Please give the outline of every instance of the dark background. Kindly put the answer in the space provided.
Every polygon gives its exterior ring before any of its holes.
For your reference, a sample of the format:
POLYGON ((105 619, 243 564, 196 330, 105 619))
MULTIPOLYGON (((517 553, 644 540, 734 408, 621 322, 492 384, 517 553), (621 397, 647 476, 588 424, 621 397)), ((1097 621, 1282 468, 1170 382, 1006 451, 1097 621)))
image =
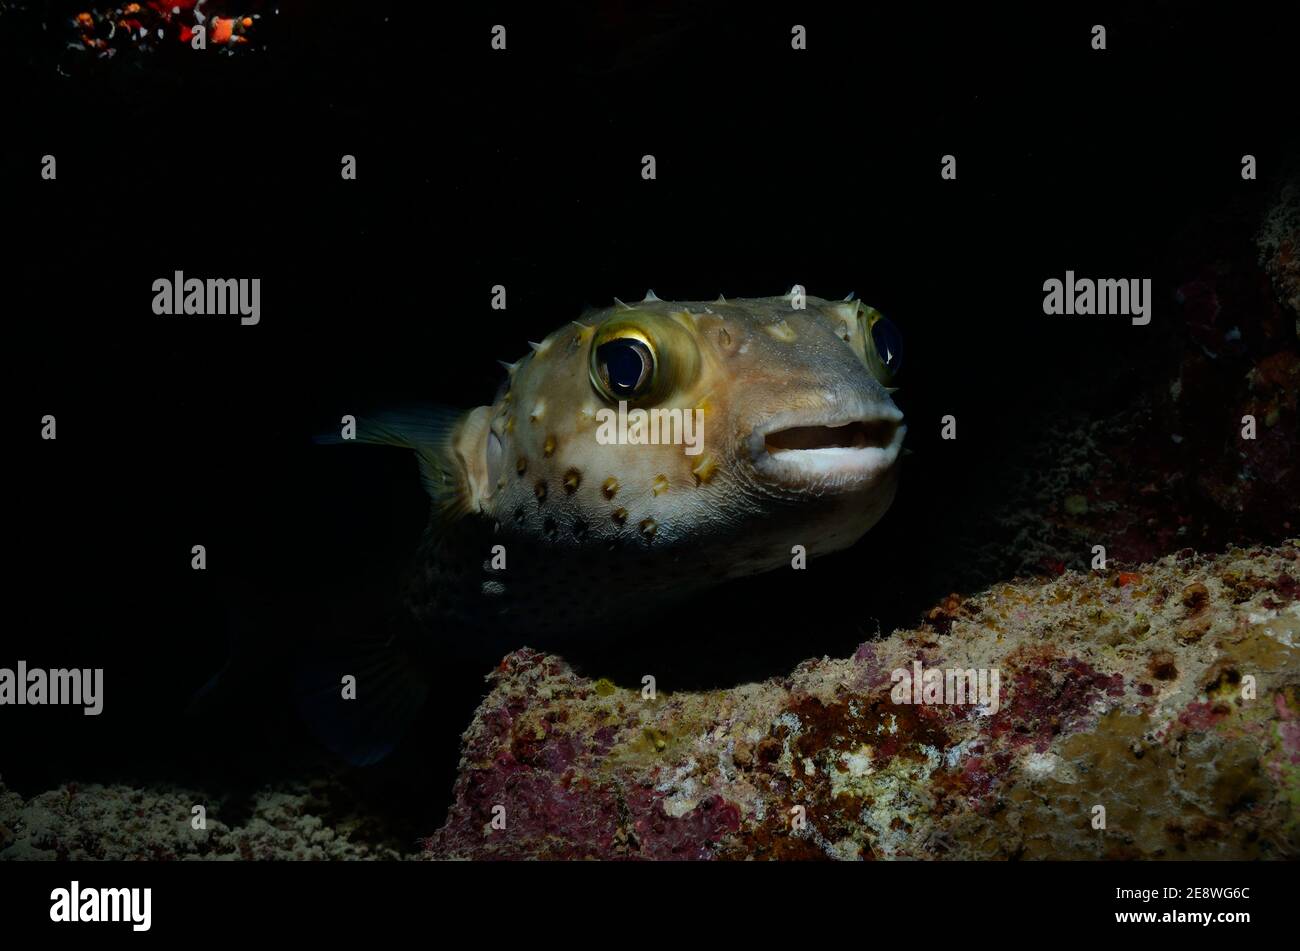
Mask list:
MULTIPOLYGON (((237 56, 176 45, 104 61, 67 49, 69 5, 7 4, 0 28, 8 103, 3 147, 5 368, 7 606, 0 665, 106 667, 106 713, 90 719, 75 709, 5 709, 0 769, 7 784, 29 795, 55 782, 150 778, 236 787, 335 767, 297 726, 284 684, 289 645, 309 644, 324 618, 379 611, 424 526, 425 502, 409 458, 394 451, 338 455, 309 442, 344 413, 419 399, 466 407, 491 401, 505 360, 585 308, 645 294, 684 300, 781 294, 796 282, 828 299, 854 292, 898 323, 908 349, 900 405, 908 415, 910 457, 895 508, 859 545, 808 570, 737 583, 697 604, 706 638, 684 642, 653 631, 577 649, 567 656, 591 676, 656 672, 661 690, 716 686, 781 674, 804 656, 843 656, 875 632, 912 624, 938 598, 983 576, 945 539, 995 505, 1036 424, 1056 411, 1109 415, 1166 371, 1174 288, 1219 247, 1249 244, 1275 170, 1294 154, 1294 34, 1286 23, 1224 4, 1088 4, 1085 9, 843 10, 679 2, 530 6, 531 13, 408 3, 288 3, 237 56), (1041 282, 1070 268, 1081 275, 1153 278, 1154 320, 1044 318, 1041 282), (151 282, 180 268, 191 276, 262 277, 262 322, 153 316, 151 282), (196 717, 183 712, 239 640, 238 683, 196 717), (957 414, 961 438, 940 442, 938 417, 957 414), (1262 181, 1241 181, 1240 156, 1256 154, 1262 181), (359 181, 339 180, 341 154, 358 155, 359 181), (489 50, 489 28, 507 24, 509 51, 489 50), (1108 51, 1089 49, 1091 24, 1108 26, 1108 51), (490 286, 507 285, 509 311, 490 310, 490 286), (958 181, 939 180, 942 154, 958 156, 958 181), (808 26, 809 51, 789 49, 794 22, 808 26), (191 545, 207 545, 209 571, 190 570, 191 545), (57 415, 58 441, 39 440, 39 418, 57 415), (39 180, 42 154, 57 155, 58 181, 39 180), (657 156, 658 181, 640 179, 642 154, 657 156)), ((439 670, 433 702, 399 754, 354 781, 408 815, 411 834, 439 824, 457 767, 456 737, 468 723, 493 659, 457 657, 439 670)))

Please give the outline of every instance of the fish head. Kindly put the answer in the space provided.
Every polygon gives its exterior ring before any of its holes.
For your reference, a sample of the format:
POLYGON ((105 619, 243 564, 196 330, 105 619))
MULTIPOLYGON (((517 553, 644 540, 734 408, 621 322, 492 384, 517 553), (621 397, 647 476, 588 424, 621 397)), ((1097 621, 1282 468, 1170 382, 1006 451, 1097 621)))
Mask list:
POLYGON ((702 303, 647 300, 588 313, 583 320, 552 333, 510 370, 510 380, 473 435, 483 440, 480 506, 509 531, 523 532, 565 545, 619 547, 704 556, 728 577, 759 572, 789 562, 794 544, 815 555, 850 546, 880 519, 893 500, 905 427, 888 389, 900 362, 898 334, 878 312, 855 301, 833 302, 798 296, 702 303))

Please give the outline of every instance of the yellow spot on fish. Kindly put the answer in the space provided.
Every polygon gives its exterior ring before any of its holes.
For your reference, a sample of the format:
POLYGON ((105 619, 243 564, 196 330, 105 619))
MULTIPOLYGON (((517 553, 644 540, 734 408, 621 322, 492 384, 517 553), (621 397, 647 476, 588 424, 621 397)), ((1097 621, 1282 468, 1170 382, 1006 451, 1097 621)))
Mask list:
POLYGON ((611 476, 605 480, 602 486, 602 493, 607 500, 612 500, 620 489, 620 484, 617 479, 611 476))
POLYGON ((545 409, 545 400, 539 400, 531 412, 529 417, 531 422, 536 423, 544 415, 545 409))
POLYGON ((545 441, 543 449, 545 457, 550 457, 554 454, 556 447, 556 440, 554 435, 548 434, 545 441))
POLYGON ((535 486, 535 494, 539 503, 544 502, 547 496, 547 483, 543 480, 539 480, 535 486))
POLYGON ((522 476, 526 472, 528 463, 526 457, 520 456, 517 461, 516 466, 517 473, 522 476))
POLYGON ((766 325, 764 329, 770 336, 782 342, 789 343, 793 342, 797 337, 794 331, 785 320, 780 320, 773 324, 766 325))
POLYGON ((570 468, 566 473, 563 482, 564 489, 568 494, 572 494, 576 492, 581 483, 581 472, 576 468, 570 468))
POLYGON ((505 432, 508 434, 513 432, 515 427, 515 421, 513 416, 508 416, 504 428, 505 432))
POLYGON ((642 535, 648 540, 654 536, 657 531, 657 524, 653 518, 647 518, 640 523, 639 528, 642 535))
POLYGON ((669 489, 670 485, 668 477, 664 474, 660 474, 655 477, 652 486, 652 491, 655 496, 661 495, 669 489))
POLYGON ((625 524, 628 517, 628 513, 626 509, 622 508, 618 508, 612 513, 612 517, 616 524, 621 526, 625 524))
POLYGON ((717 469, 717 464, 710 455, 704 455, 691 471, 697 480, 697 485, 707 483, 711 480, 717 469))

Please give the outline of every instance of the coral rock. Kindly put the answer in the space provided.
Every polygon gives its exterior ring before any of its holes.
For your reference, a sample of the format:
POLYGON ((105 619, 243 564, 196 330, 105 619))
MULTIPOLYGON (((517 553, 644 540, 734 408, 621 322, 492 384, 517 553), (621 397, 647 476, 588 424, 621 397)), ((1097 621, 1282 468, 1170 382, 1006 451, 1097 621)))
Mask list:
POLYGON ((804 661, 787 677, 709 692, 656 695, 579 677, 561 658, 525 649, 507 656, 490 678, 492 688, 464 737, 461 770, 446 824, 425 843, 434 858, 876 858, 1293 858, 1300 843, 1300 616, 1295 539, 1279 547, 1236 550, 1212 558, 1184 552, 1125 572, 1114 570, 1005 584, 963 601, 952 597, 931 614, 939 623, 864 644, 850 659, 804 661), (925 667, 998 671, 998 703, 902 703, 895 698, 895 671, 913 672, 917 660, 925 667))

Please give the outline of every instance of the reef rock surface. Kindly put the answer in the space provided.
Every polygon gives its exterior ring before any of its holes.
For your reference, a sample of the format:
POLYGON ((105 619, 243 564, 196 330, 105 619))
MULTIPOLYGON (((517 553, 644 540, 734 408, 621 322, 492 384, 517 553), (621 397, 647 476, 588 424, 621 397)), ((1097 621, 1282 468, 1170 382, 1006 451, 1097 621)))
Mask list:
POLYGON ((0 783, 0 861, 151 860, 350 860, 414 858, 394 847, 374 820, 356 812, 349 803, 338 803, 338 788, 327 783, 298 788, 263 788, 245 805, 216 799, 205 793, 173 786, 137 788, 119 784, 69 784, 26 798, 0 783), (212 812, 197 824, 194 805, 203 804, 212 812))
POLYGON ((1300 544, 1293 538, 1274 548, 1232 549, 1218 557, 1182 552, 1131 570, 1111 569, 998 585, 972 598, 949 597, 917 628, 864 644, 849 659, 807 659, 785 678, 708 692, 642 694, 644 688, 582 678, 559 657, 523 650, 510 654, 489 677, 491 688, 465 735, 455 800, 444 825, 425 844, 431 858, 846 859, 1294 858, 1300 846, 1300 544), (998 672, 998 703, 903 703, 893 672, 914 672, 918 660, 924 668, 998 672))

